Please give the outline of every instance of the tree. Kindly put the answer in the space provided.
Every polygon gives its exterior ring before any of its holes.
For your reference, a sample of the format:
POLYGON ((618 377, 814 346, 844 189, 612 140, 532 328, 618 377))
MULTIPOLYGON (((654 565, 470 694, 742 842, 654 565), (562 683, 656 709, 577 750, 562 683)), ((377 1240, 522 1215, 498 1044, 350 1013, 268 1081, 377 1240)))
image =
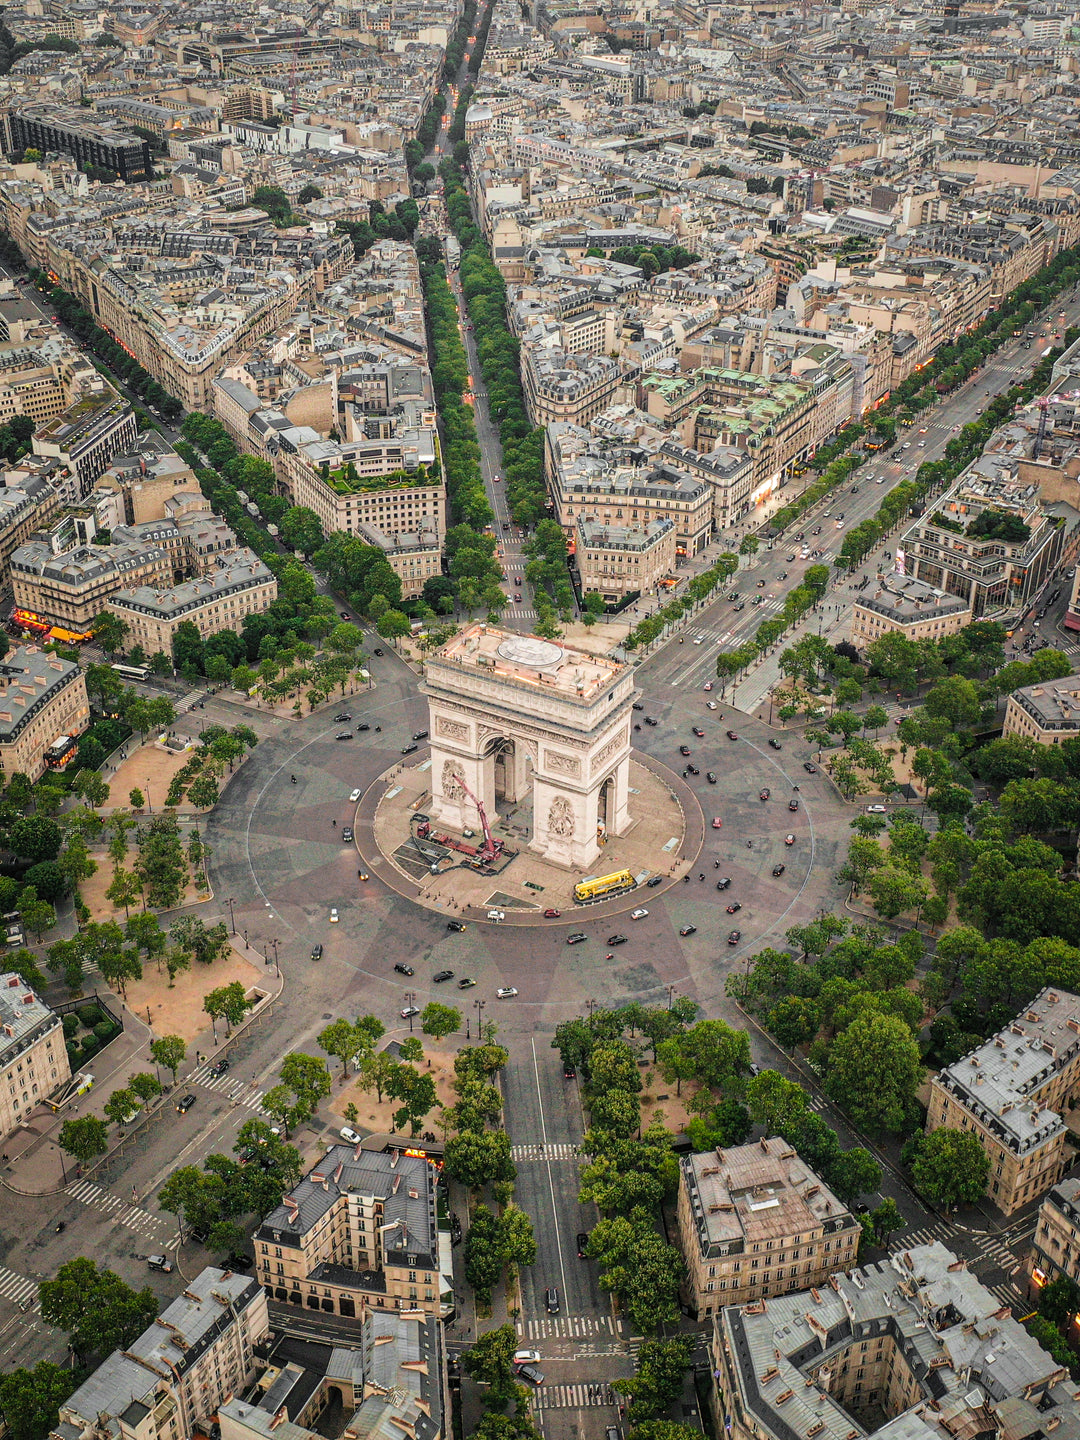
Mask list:
POLYGON ((98 1155, 105 1153, 108 1147, 107 1126, 98 1116, 88 1115, 80 1118, 66 1120, 61 1127, 58 1138, 59 1146, 81 1164, 87 1164, 98 1155))
POLYGON ((146 1072, 138 1072, 128 1077, 128 1087, 144 1105, 162 1093, 162 1086, 156 1076, 146 1072))
POLYGON ((516 1205, 510 1203, 499 1220, 499 1241, 503 1259, 509 1269, 514 1270, 535 1264, 537 1256, 537 1247, 531 1217, 516 1205))
POLYGON ((19 899, 19 913, 20 921, 25 930, 32 932, 40 943, 44 933, 56 926, 56 914, 52 905, 38 898, 36 891, 32 885, 26 885, 19 899))
POLYGON ((444 1161, 447 1173, 471 1189, 480 1190, 486 1184, 513 1180, 516 1176, 516 1168, 512 1159, 509 1136, 504 1131, 494 1132, 463 1132, 446 1142, 444 1161))
POLYGON ((138 811, 145 807, 145 797, 141 789, 133 788, 129 793, 128 800, 133 809, 138 811))
POLYGON ((387 1079, 387 1092, 390 1098, 401 1101, 400 1108, 393 1113, 394 1127, 403 1127, 408 1122, 411 1135, 416 1135, 422 1120, 437 1103, 437 1094, 433 1076, 429 1073, 418 1071, 410 1064, 400 1064, 393 1067, 387 1079))
POLYGON ((325 1061, 302 1052, 295 1051, 287 1054, 280 1069, 280 1081, 294 1096, 292 1111, 294 1125, 311 1118, 315 1113, 321 1100, 326 1098, 331 1092, 331 1077, 325 1061))
POLYGON ((62 845, 63 833, 58 825, 52 820, 39 814, 20 818, 11 828, 8 839, 9 848, 17 855, 34 863, 56 860, 62 845))
POLYGON ((687 1334, 666 1339, 646 1341, 639 1348, 634 1376, 615 1381, 612 1388, 631 1398, 628 1414, 631 1423, 660 1416, 675 1401, 681 1397, 686 1374, 693 1361, 694 1339, 687 1334))
POLYGON ((176 1083, 178 1069, 186 1055, 186 1044, 180 1035, 166 1035, 151 1041, 150 1054, 155 1063, 171 1071, 173 1084, 176 1083))
POLYGON ((985 1193, 990 1170, 990 1160, 974 1132, 942 1127, 920 1137, 911 1169, 916 1188, 933 1203, 949 1211, 962 1203, 976 1203, 985 1193))
POLYGON ((842 1201, 851 1206, 860 1195, 876 1193, 881 1183, 882 1173, 880 1165, 864 1147, 854 1146, 837 1154, 829 1167, 828 1183, 842 1201))
POLYGON ((916 1089, 922 1078, 923 1067, 918 1046, 906 1022, 891 1015, 861 1015, 840 1035, 835 1038, 829 1052, 825 1089, 830 1096, 845 1109, 858 1126, 877 1132, 883 1130, 900 1131, 910 1111, 916 1089))
POLYGON ((204 997, 203 1010, 214 1020, 220 1018, 225 1019, 227 1034, 231 1033, 232 1028, 240 1024, 244 1016, 253 1003, 247 999, 242 981, 234 981, 227 985, 213 989, 204 997))
POLYGON ((121 1127, 131 1119, 135 1118, 141 1107, 137 1096, 133 1090, 126 1087, 122 1087, 114 1091, 104 1106, 104 1113, 106 1117, 121 1127))
POLYGON ((700 1440, 700 1431, 695 1427, 678 1422, 662 1419, 655 1419, 636 1424, 629 1434, 626 1440, 700 1440))
POLYGON ((80 769, 74 779, 72 788, 75 793, 85 800, 90 807, 95 809, 107 802, 110 794, 110 788, 104 779, 96 770, 80 769))
POLYGON ((57 1424, 60 1407, 72 1393, 78 1384, 78 1377, 73 1370, 40 1360, 32 1370, 21 1366, 0 1376, 0 1408, 6 1420, 12 1440, 45 1440, 57 1424))
POLYGON ((1069 1276, 1062 1274, 1052 1281, 1040 1292, 1038 1305, 1039 1313, 1062 1331, 1066 1332, 1080 1310, 1080 1286, 1069 1276))
POLYGON ((53 1280, 42 1282, 39 1288, 42 1320, 68 1332, 72 1345, 78 1355, 105 1354, 116 1348, 127 1349, 158 1313, 158 1301, 151 1290, 134 1291, 109 1269, 99 1271, 92 1260, 80 1257, 61 1266, 53 1280))
POLYGON ((887 1248, 891 1234, 905 1226, 905 1221, 893 1197, 885 1197, 882 1201, 871 1213, 870 1217, 876 1242, 883 1248, 887 1248))
POLYGON ((466 1278, 474 1290, 478 1304, 487 1306, 490 1302, 491 1294, 502 1273, 503 1261, 500 1243, 498 1222, 488 1207, 480 1203, 476 1208, 464 1245, 464 1270, 466 1278))
POLYGON ((806 1094, 796 1082, 787 1080, 775 1070, 765 1069, 748 1081, 746 1087, 747 1108, 754 1123, 762 1125, 768 1134, 784 1133, 799 1120, 808 1107, 806 1094))
POLYGON ((461 1029, 461 1012, 457 1008, 432 1001, 425 1006, 421 1014, 421 1028, 423 1033, 439 1040, 461 1029))

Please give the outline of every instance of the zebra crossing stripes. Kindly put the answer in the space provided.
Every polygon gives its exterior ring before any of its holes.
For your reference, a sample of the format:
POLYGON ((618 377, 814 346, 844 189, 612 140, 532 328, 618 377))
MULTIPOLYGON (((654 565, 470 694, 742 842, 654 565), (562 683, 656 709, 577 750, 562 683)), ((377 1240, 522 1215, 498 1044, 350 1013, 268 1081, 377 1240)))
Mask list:
POLYGON ((622 1332, 610 1316, 561 1316, 526 1321, 524 1335, 531 1340, 560 1339, 583 1339, 595 1335, 617 1336, 622 1332))
POLYGON ((553 1160, 580 1160, 580 1154, 576 1146, 561 1142, 545 1144, 535 1143, 514 1145, 511 1149, 511 1157, 515 1162, 553 1160))
POLYGON ((594 1408, 613 1405, 615 1401, 609 1386, 604 1382, 583 1383, 545 1384, 538 1388, 534 1397, 537 1410, 594 1408))
POLYGON ((144 1235, 158 1243, 164 1243, 162 1236, 172 1222, 151 1213, 143 1208, 109 1192, 87 1180, 80 1180, 69 1186, 67 1193, 84 1204, 97 1210, 126 1228, 144 1235))
POLYGON ((1005 1304, 1013 1308, 1014 1316, 1027 1314, 1031 1307, 1027 1305, 1014 1287, 1006 1283, 1002 1283, 986 1287, 1005 1304))
POLYGON ((231 1102, 242 1105, 256 1112, 261 1112, 263 1092, 253 1090, 251 1086, 229 1074, 215 1075, 211 1074, 209 1065, 204 1064, 197 1067, 188 1077, 188 1081, 198 1084, 208 1090, 221 1094, 231 1102))
POLYGON ((993 1261, 1004 1269, 1009 1270, 1013 1269, 1018 1262, 1018 1258, 1014 1251, 1003 1241, 995 1237, 987 1235, 976 1235, 974 1239, 977 1247, 982 1253, 982 1257, 993 1261))
POLYGON ((939 1223, 924 1228, 904 1233, 893 1240, 893 1247, 899 1249, 907 1249, 945 1239, 949 1232, 944 1224, 939 1223))
POLYGON ((40 1312, 40 1302, 36 1300, 38 1288, 38 1282, 21 1275, 0 1265, 0 1296, 22 1306, 33 1296, 35 1304, 26 1307, 36 1313, 40 1312))

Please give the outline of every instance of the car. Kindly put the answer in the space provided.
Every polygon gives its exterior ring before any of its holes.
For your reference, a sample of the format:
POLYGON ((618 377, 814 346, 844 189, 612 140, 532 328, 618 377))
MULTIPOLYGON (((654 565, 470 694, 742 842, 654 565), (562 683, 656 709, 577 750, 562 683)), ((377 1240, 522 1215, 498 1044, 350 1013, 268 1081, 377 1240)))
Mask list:
POLYGON ((773 867, 772 873, 774 877, 778 877, 785 873, 786 867, 783 863, 779 863, 773 867))
POLYGON ((615 946, 627 943, 628 936, 617 933, 608 937, 606 943, 610 946, 615 946))
POLYGON ((697 776, 700 774, 700 768, 688 762, 685 770, 690 774, 697 776))
POLYGON ((796 557, 796 553, 792 552, 787 558, 787 563, 795 562, 796 557))
POLYGON ((765 587, 766 583, 765 579, 760 579, 757 583, 757 588, 761 589, 765 587))
POLYGON ((313 962, 321 960, 323 953, 323 945, 320 943, 316 943, 312 948, 310 957, 313 962))
POLYGON ((646 715, 645 718, 645 724, 653 727, 657 726, 659 722, 654 718, 650 716, 646 715))
POLYGON ((515 586, 521 586, 523 582, 523 578, 520 574, 514 577, 514 582, 515 586))
POLYGON ((393 967, 394 972, 410 977, 415 974, 414 967, 404 962, 397 962, 393 967))
POLYGON ((329 915, 329 923, 339 923, 339 914, 337 908, 331 908, 329 915))
POLYGON ((714 710, 718 709, 717 702, 711 700, 706 702, 707 708, 714 710))
POLYGON ((770 738, 768 742, 770 747, 777 751, 781 751, 783 747, 781 742, 780 742, 774 738, 770 738))
POLYGON ((736 605, 735 609, 737 613, 742 611, 745 607, 745 602, 741 601, 736 605))
POLYGON ((230 1061, 224 1056, 211 1064, 208 1068, 208 1074, 212 1076, 218 1076, 222 1075, 228 1071, 230 1067, 230 1061))
POLYGON ((578 1258, 584 1258, 589 1237, 587 1232, 578 1232, 576 1236, 576 1242, 578 1258))
POLYGON ((681 745, 679 748, 679 752, 682 756, 686 757, 690 755, 691 751, 689 747, 685 745, 681 745))
POLYGON ((810 774, 817 774, 817 766, 812 762, 806 761, 802 763, 804 771, 810 774))
POLYGON ((412 738, 415 741, 420 741, 427 738, 429 734, 428 730, 424 729, 413 733, 412 738))
POLYGON ((759 793, 759 800, 766 801, 771 797, 771 790, 767 787, 763 787, 759 793))
POLYGON ((663 882, 663 875, 655 875, 650 877, 646 883, 648 888, 655 888, 663 882))
POLYGON ((707 783, 716 784, 717 782, 717 777, 715 772, 709 771, 706 774, 707 783))
POLYGON ((349 799, 350 803, 357 803, 360 799, 363 792, 359 789, 355 789, 350 792, 349 799))
POLYGON ((512 1363, 516 1366, 524 1364, 535 1364, 540 1362, 541 1358, 540 1353, 534 1349, 520 1349, 514 1352, 512 1363))
POLYGON ((523 603, 523 597, 521 592, 515 592, 513 597, 514 603, 523 603))
POLYGON ((641 711, 645 708, 641 702, 633 702, 632 707, 634 711, 641 711))
POLYGON ((728 933, 727 942, 730 945, 737 945, 741 939, 741 931, 734 929, 728 933))
POLYGON ((706 732, 701 728, 697 726, 693 726, 693 733, 696 737, 700 738, 704 738, 706 732))
POLYGON ((730 741, 734 741, 738 740, 738 733, 730 729, 725 732, 727 737, 730 741))
POLYGON ((474 988, 477 982, 473 977, 462 977, 458 982, 458 988, 463 989, 474 988))
POLYGON ((341 838, 343 843, 351 843, 354 838, 354 833, 352 827, 348 826, 343 826, 341 830, 341 838))
POLYGON ((355 1131, 348 1126, 344 1126, 339 1131, 340 1137, 348 1143, 353 1144, 360 1144, 363 1138, 355 1131))
POLYGON ((549 1314, 560 1314, 560 1298, 558 1288, 554 1286, 546 1287, 545 1294, 545 1305, 546 1309, 549 1314))
POLYGON ((347 621, 351 620, 351 617, 348 612, 342 611, 339 614, 340 618, 347 621))
POLYGON ((588 938, 586 934, 582 932, 573 932, 566 938, 566 945, 574 945, 585 942, 588 938))
POLYGON ((714 816, 711 823, 713 829, 718 829, 722 828, 722 817, 714 816))
POLYGON ((700 645, 704 643, 706 637, 702 636, 694 637, 693 644, 696 645, 700 645))
POLYGON ((335 723, 342 723, 349 722, 353 719, 351 713, 345 712, 337 713, 333 718, 335 723))
POLYGON ((148 1268, 165 1273, 171 1273, 173 1269, 173 1265, 165 1255, 149 1255, 146 1257, 148 1268))
POLYGON ((443 983, 453 978, 455 972, 450 969, 444 969, 435 973, 433 977, 433 983, 443 983))
POLYGON ((339 732, 335 737, 335 740, 340 742, 350 740, 354 737, 352 731, 339 732))
POLYGON ((799 810, 799 800, 794 798, 789 801, 788 806, 789 811, 796 812, 799 810))
POLYGON ((732 882, 730 877, 724 876, 717 880, 716 885, 716 889, 719 891, 726 891, 730 886, 732 882))
POLYGON ((731 602, 737 601, 739 598, 739 592, 730 592, 727 597, 728 601, 731 602))
POLYGON ((726 907, 727 913, 732 914, 738 913, 742 908, 741 902, 734 901, 726 907))
POLYGON ((373 648, 373 653, 375 656, 382 657, 384 654, 383 648, 377 646, 373 648))
POLYGON ((649 912, 646 908, 640 907, 631 912, 630 918, 635 921, 648 916, 649 912))
POLYGON ((497 998, 513 998, 519 994, 517 987, 511 986, 504 986, 497 989, 496 994, 497 998))
POLYGON ((360 722, 356 727, 357 733, 364 733, 370 731, 370 725, 366 722, 360 722))
POLYGON ((714 682, 710 680, 704 683, 703 690, 706 692, 710 692, 713 688, 713 684, 714 682))
POLYGON ((543 913, 545 918, 561 918, 561 911, 556 908, 547 908, 543 913))
POLYGON ((882 804, 872 804, 866 806, 866 813, 877 814, 886 814, 886 806, 882 804))
POLYGON ((191 1107, 195 1105, 197 1098, 195 1094, 189 1092, 176 1102, 176 1110, 181 1113, 186 1113, 191 1107))
POLYGON ((679 935, 684 938, 695 933, 696 933, 697 927, 691 924, 679 928, 679 935))
POLYGON ((458 933, 463 932, 466 927, 465 923, 458 920, 451 919, 447 922, 446 927, 447 931, 458 933))
POLYGON ((545 1378, 543 1372, 530 1364, 518 1365, 515 1372, 518 1376, 534 1386, 538 1386, 542 1384, 545 1378))
POLYGON ((572 1065, 566 1064, 568 1065, 564 1065, 563 1074, 564 1079, 576 1079, 576 1068, 572 1065))
POLYGON ((413 1005, 409 1005, 402 1008, 399 1013, 401 1019, 410 1019, 421 1013, 419 1007, 413 1005))
POLYGON ((403 747, 401 751, 401 755, 408 755, 417 751, 419 747, 416 743, 412 743, 410 742, 403 747))
POLYGON ((790 833, 785 836, 785 845, 789 847, 795 845, 795 835, 790 833))

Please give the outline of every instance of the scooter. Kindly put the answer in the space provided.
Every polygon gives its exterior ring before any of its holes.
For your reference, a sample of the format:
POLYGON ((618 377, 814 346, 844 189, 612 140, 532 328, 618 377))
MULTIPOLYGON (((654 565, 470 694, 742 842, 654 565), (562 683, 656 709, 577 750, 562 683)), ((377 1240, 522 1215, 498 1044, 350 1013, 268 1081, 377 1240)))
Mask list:
POLYGON ((290 780, 293 785, 297 784, 297 780, 295 775, 291 775, 290 780))

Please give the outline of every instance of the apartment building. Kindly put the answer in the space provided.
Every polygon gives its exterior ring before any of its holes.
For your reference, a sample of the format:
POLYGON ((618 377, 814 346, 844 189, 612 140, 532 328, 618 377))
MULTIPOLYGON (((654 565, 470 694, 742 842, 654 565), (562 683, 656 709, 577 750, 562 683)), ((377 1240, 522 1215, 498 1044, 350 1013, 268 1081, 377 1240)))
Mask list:
MULTIPOLYGON (((49 751, 56 741, 81 734, 89 724, 89 705, 84 677, 77 664, 29 646, 19 646, 0 661, 0 766, 7 777, 19 771, 35 782, 44 773, 50 760, 49 751)), ((69 760, 76 749, 71 744, 57 751, 57 759, 69 760)))
POLYGON ((533 425, 546 425, 562 421, 583 425, 614 401, 618 387, 624 382, 620 363, 607 356, 594 354, 570 354, 562 351, 542 350, 529 346, 522 349, 522 376, 524 395, 533 425))
POLYGON ((157 431, 149 430, 139 435, 134 448, 116 456, 95 482, 94 493, 111 492, 118 497, 118 523, 135 524, 173 518, 188 507, 203 509, 208 508, 192 469, 157 431))
POLYGON ((850 637, 853 644, 862 649, 886 633, 899 633, 911 640, 937 640, 958 632, 971 621, 970 603, 957 596, 949 595, 911 576, 879 575, 865 590, 857 592, 854 601, 850 637))
POLYGON ((70 1077, 70 1066, 60 1017, 27 986, 17 974, 7 974, 0 977, 0 1141, 26 1121, 39 1104, 70 1077))
POLYGON ((223 629, 238 631, 246 615, 264 612, 278 595, 277 581, 272 572, 245 546, 218 558, 217 566, 206 574, 162 590, 142 585, 112 593, 106 607, 128 624, 127 646, 140 645, 149 655, 160 651, 170 656, 176 630, 183 621, 194 623, 203 639, 223 629))
POLYGON ((12 553, 36 531, 47 527, 59 509, 60 501, 57 492, 44 479, 30 475, 19 475, 9 479, 0 489, 0 576, 7 578, 12 553))
POLYGON ((439 1316, 441 1300, 434 1172, 426 1159, 399 1152, 379 1153, 344 1144, 332 1145, 321 1161, 257 1227, 253 1237, 258 1277, 269 1297, 299 1307, 353 1318, 364 1309, 418 1311, 439 1316))
POLYGON ((125 1351, 114 1351, 61 1406, 59 1421, 50 1434, 54 1440, 180 1440, 197 1433, 207 1434, 220 1406, 230 1397, 247 1389, 258 1369, 255 1348, 269 1336, 266 1296, 256 1279, 209 1266, 186 1284, 184 1290, 125 1351))
POLYGON ((773 1296, 824 1284, 832 1273, 850 1268, 856 1257, 861 1229, 857 1218, 801 1160, 788 1143, 776 1137, 755 1143, 685 1156, 680 1160, 678 1215, 680 1242, 688 1270, 686 1294, 699 1319, 719 1312, 728 1305, 753 1304, 773 1296))
POLYGON ((1032 1248, 1025 1262, 1031 1294, 1063 1275, 1080 1283, 1080 1178, 1065 1178, 1055 1185, 1043 1199, 1038 1215, 1032 1240, 1032 1248))
POLYGON ((605 522, 579 518, 575 528, 574 562, 579 574, 582 592, 596 591, 611 605, 630 595, 658 593, 660 581, 674 574, 676 560, 676 534, 673 522, 668 519, 659 519, 636 525, 610 525, 605 522))
POLYGON ((1006 1029, 933 1077, 926 1127, 928 1132, 946 1126, 974 1132, 991 1162, 986 1194, 1006 1215, 1039 1196, 1057 1182, 1072 1162, 1061 1114, 1080 1094, 1080 997, 1047 986, 1006 1029))
POLYGON ((175 576, 173 555, 159 546, 143 544, 82 545, 56 554, 48 541, 32 541, 16 550, 11 557, 11 576, 16 612, 26 612, 34 622, 64 628, 80 635, 89 631, 94 618, 104 609, 108 598, 119 589, 143 586, 159 589, 172 585, 175 576))
POLYGON ((84 498, 115 456, 124 453, 135 444, 138 432, 136 417, 130 403, 104 384, 97 394, 85 394, 34 434, 32 444, 34 454, 55 459, 68 468, 74 479, 75 499, 84 498))
POLYGON ((40 103, 18 103, 3 116, 7 152, 34 147, 44 154, 53 151, 71 155, 81 167, 91 165, 112 170, 125 182, 144 179, 152 172, 149 142, 127 126, 79 108, 40 103))
POLYGON ((432 473, 437 456, 435 431, 424 431, 413 437, 404 434, 362 442, 338 442, 320 439, 312 430, 295 438, 285 437, 274 463, 278 475, 296 505, 310 507, 318 516, 326 534, 342 531, 356 535, 362 526, 388 534, 433 530, 444 537, 448 521, 446 491, 440 475, 432 473), (418 460, 418 455, 428 455, 431 461, 418 460))
POLYGON ((895 1251, 885 1260, 829 1277, 829 1284, 725 1309, 713 1317, 711 1352, 716 1382, 711 1396, 717 1433, 729 1433, 733 1440, 851 1440, 871 1432, 880 1440, 945 1440, 960 1435, 985 1435, 1017 1440, 1034 1430, 1072 1432, 1080 1418, 1080 1408, 1071 1386, 1061 1384, 1068 1372, 1011 1315, 1009 1307, 975 1278, 953 1252, 938 1242, 895 1251))
POLYGON ((366 543, 381 548, 388 563, 401 580, 403 597, 408 598, 420 595, 427 580, 442 573, 442 552, 443 538, 435 526, 422 526, 413 530, 385 532, 379 527, 360 524, 355 529, 356 535, 366 543))
POLYGON ((1057 745, 1080 736, 1080 675, 1075 674, 1058 679, 1043 681, 1014 691, 1008 698, 1003 728, 1003 735, 1017 734, 1034 740, 1041 745, 1057 745))

